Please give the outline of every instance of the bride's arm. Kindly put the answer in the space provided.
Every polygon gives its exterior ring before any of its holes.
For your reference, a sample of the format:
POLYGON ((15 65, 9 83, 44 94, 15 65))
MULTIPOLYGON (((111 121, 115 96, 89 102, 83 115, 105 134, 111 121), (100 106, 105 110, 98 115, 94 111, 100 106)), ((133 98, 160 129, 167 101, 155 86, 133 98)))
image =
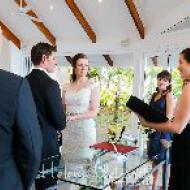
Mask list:
POLYGON ((100 91, 99 86, 97 86, 93 88, 91 92, 90 102, 89 109, 87 112, 77 115, 67 117, 67 120, 71 121, 72 120, 81 120, 85 119, 94 118, 96 117, 99 111, 100 103, 100 91))
POLYGON ((65 97, 66 89, 66 85, 64 85, 62 89, 62 103, 64 111, 66 112, 66 104, 65 97))
POLYGON ((155 129, 159 131, 167 132, 171 132, 179 134, 181 134, 185 128, 190 119, 190 83, 189 83, 184 86, 181 98, 180 98, 178 106, 176 112, 175 117, 173 121, 169 121, 164 123, 157 123, 149 122, 145 121, 142 117, 139 117, 140 120, 143 126, 145 126, 149 128, 155 129))
POLYGON ((170 92, 166 94, 166 114, 167 118, 172 119, 174 115, 174 113, 175 103, 173 94, 170 92))

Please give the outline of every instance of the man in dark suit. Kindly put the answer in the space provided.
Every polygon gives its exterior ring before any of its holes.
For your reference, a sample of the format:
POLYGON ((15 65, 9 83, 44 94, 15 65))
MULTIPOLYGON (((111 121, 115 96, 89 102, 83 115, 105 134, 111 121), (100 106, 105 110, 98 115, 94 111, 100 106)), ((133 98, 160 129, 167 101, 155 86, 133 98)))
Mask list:
MULTIPOLYGON (((40 127, 38 121, 36 112, 36 108, 33 100, 31 91, 27 80, 15 75, 5 71, 0 70, 0 189, 5 190, 29 190, 34 182, 38 170, 40 166, 41 154, 42 141, 40 127)), ((2 44, 1 27, 0 29, 0 50, 2 44)))
MULTIPOLYGON (((34 67, 31 73, 27 76, 37 108, 43 139, 42 157, 42 163, 45 169, 49 167, 50 168, 52 164, 47 164, 44 160, 51 156, 60 155, 59 150, 58 137, 57 132, 63 130, 66 125, 66 118, 63 109, 61 98, 61 94, 59 86, 57 82, 51 78, 50 78, 48 74, 53 72, 56 66, 55 51, 56 51, 54 47, 47 43, 43 43, 41 42, 32 47, 31 54, 31 59, 33 63, 34 67)), ((49 187, 55 185, 57 180, 55 175, 54 177, 48 175, 44 180, 43 178, 36 180, 36 190, 42 190, 49 187)), ((53 165, 58 165, 59 160, 55 159, 53 165)))

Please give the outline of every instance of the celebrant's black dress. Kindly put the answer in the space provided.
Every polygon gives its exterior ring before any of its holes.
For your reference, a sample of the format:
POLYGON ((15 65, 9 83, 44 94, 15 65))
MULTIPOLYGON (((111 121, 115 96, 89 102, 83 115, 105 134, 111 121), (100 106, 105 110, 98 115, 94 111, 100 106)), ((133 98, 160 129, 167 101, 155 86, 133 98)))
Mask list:
POLYGON ((190 124, 188 124, 182 133, 183 134, 176 134, 173 136, 172 155, 171 175, 169 185, 169 190, 190 190, 190 124))
MULTIPOLYGON (((186 127, 181 134, 175 134, 173 137, 172 152, 172 156, 171 175, 169 183, 169 187, 168 190, 190 190, 190 124, 189 122, 186 126, 186 127)), ((184 85, 186 84, 184 81, 184 85)))

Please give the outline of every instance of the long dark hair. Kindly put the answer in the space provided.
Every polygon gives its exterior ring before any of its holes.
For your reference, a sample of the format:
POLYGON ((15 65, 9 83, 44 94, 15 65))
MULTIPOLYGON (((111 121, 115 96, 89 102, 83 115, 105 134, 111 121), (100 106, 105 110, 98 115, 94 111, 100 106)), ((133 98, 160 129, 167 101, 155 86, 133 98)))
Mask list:
MULTIPOLYGON (((163 93, 171 92, 172 90, 172 84, 171 86, 172 77, 169 71, 165 70, 161 71, 161 72, 157 74, 157 80, 160 79, 165 79, 169 82, 169 86, 167 86, 167 88, 165 92, 163 93)), ((157 92, 159 92, 158 86, 156 89, 157 92)))
POLYGON ((187 49, 181 50, 183 51, 179 54, 183 55, 184 59, 189 63, 190 63, 190 48, 185 48, 187 49))
MULTIPOLYGON (((182 54, 185 60, 186 60, 189 65, 190 61, 190 48, 185 48, 187 49, 183 49, 180 54, 181 56, 182 54)), ((188 79, 184 79, 183 84, 183 86, 187 83, 185 82, 189 82, 190 80, 188 79)))
POLYGON ((85 54, 81 53, 79 53, 75 55, 74 56, 72 59, 72 67, 71 82, 72 82, 76 81, 76 77, 75 70, 77 66, 77 61, 80 59, 88 59, 88 58, 85 54))

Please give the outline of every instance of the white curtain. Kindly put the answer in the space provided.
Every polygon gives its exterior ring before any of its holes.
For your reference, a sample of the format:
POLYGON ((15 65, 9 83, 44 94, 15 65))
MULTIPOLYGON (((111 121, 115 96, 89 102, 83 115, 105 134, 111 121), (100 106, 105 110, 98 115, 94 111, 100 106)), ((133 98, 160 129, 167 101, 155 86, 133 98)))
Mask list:
POLYGON ((23 75, 25 76, 30 73, 32 69, 32 65, 31 58, 30 56, 26 56, 24 60, 23 69, 23 75))

